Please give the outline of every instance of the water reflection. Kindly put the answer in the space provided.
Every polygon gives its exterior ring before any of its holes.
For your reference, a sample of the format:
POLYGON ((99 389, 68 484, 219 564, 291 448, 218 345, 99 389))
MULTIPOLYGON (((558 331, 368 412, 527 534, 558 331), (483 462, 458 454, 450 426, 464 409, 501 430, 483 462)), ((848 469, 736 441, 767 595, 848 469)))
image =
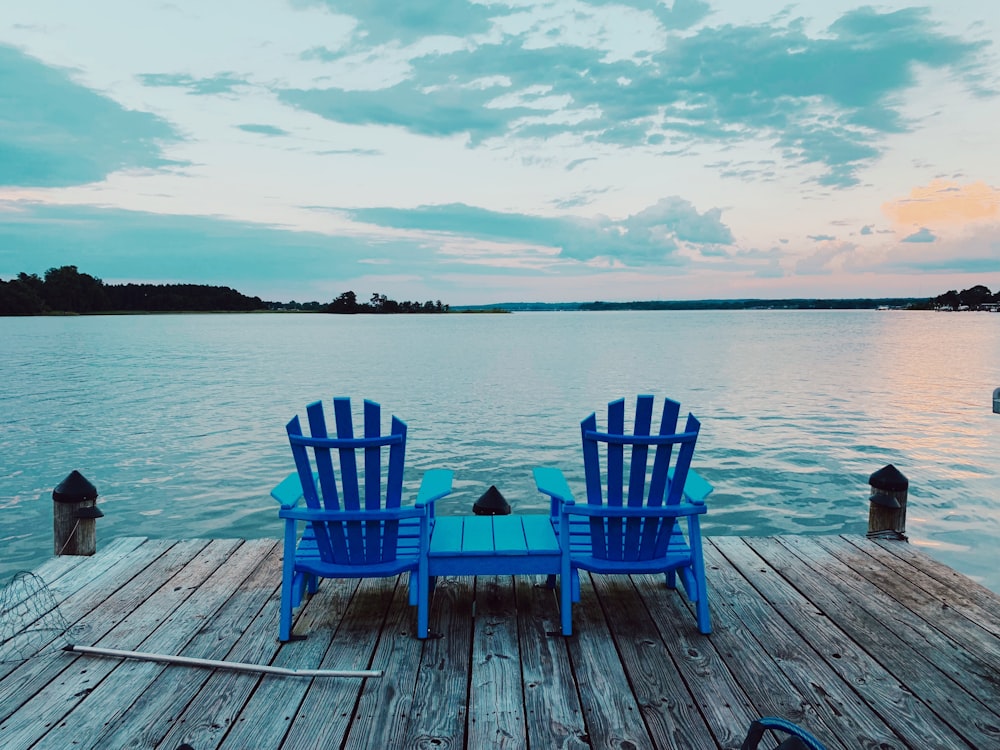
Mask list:
POLYGON ((548 507, 531 482, 530 467, 550 463, 564 468, 572 485, 582 485, 578 422, 612 398, 646 392, 674 397, 704 421, 695 464, 717 487, 704 527, 709 534, 864 533, 870 472, 892 462, 910 478, 910 537, 950 564, 1000 589, 1000 574, 993 570, 993 549, 1000 535, 997 489, 1000 417, 991 412, 991 391, 1000 384, 1000 316, 969 314, 765 311, 728 313, 546 313, 493 316, 390 317, 298 315, 0 319, 7 355, 1 393, 0 535, 6 542, 6 571, 33 566, 50 552, 51 488, 76 467, 99 487, 104 512, 98 538, 129 534, 160 536, 277 536, 279 529, 269 489, 292 468, 283 424, 312 400, 342 395, 373 398, 409 423, 406 486, 415 491, 422 470, 440 465, 456 470, 455 493, 439 505, 441 512, 462 513, 493 483, 518 511, 543 511, 548 507))

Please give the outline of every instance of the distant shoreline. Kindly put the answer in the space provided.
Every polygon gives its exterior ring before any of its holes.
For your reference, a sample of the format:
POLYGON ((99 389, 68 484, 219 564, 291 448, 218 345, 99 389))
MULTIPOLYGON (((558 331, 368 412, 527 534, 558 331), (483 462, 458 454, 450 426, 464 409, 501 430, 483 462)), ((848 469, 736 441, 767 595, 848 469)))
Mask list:
POLYGON ((930 298, 895 298, 864 298, 818 299, 801 298, 781 299, 698 300, 678 301, 655 300, 627 302, 525 303, 510 302, 485 305, 451 305, 451 312, 497 312, 564 311, 664 311, 731 310, 827 310, 888 309, 893 310, 916 309, 929 309, 930 298))

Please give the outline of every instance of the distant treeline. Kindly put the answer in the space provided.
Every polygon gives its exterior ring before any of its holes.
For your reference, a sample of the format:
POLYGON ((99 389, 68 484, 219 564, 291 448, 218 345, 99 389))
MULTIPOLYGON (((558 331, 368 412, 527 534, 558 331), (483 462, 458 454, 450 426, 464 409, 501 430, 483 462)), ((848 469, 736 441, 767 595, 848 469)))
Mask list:
POLYGON ((897 309, 996 310, 1000 302, 1000 290, 994 295, 987 286, 978 285, 962 291, 951 290, 933 298, 902 297, 825 299, 803 298, 781 299, 689 300, 679 301, 659 300, 619 302, 543 303, 533 302, 529 303, 517 302, 475 306, 455 306, 453 310, 466 312, 481 311, 595 311, 652 310, 675 311, 710 310, 821 310, 844 309, 897 309))
POLYGON ((248 297, 230 288, 189 284, 168 284, 164 285, 140 284, 107 285, 100 279, 79 271, 75 265, 48 269, 42 278, 34 274, 20 273, 18 277, 6 282, 0 281, 0 315, 38 315, 57 312, 68 313, 202 311, 250 311, 267 309, 267 304, 257 297, 248 297))
POLYGON ((917 298, 859 298, 855 299, 764 299, 636 302, 627 303, 597 302, 581 304, 580 310, 752 310, 769 309, 808 310, 851 309, 877 309, 881 307, 904 308, 925 300, 917 298))
POLYGON ((1000 290, 996 293, 992 293, 988 287, 981 285, 977 285, 960 292, 956 290, 950 290, 928 301, 919 307, 920 309, 965 310, 973 311, 986 310, 996 310, 1000 304, 1000 290))
POLYGON ((372 313, 380 314, 413 313, 425 314, 449 312, 450 306, 439 301, 416 302, 406 301, 399 302, 389 299, 383 294, 373 293, 368 303, 359 303, 353 290, 340 295, 329 304, 324 307, 323 312, 347 314, 372 313))
POLYGON ((249 297, 229 287, 189 284, 106 284, 100 279, 79 271, 75 265, 46 270, 44 277, 23 273, 9 281, 0 280, 0 315, 13 316, 40 315, 54 313, 163 312, 245 312, 269 310, 292 310, 337 313, 441 313, 449 310, 441 301, 420 303, 394 301, 381 294, 373 294, 370 303, 357 303, 355 292, 346 292, 329 304, 263 301, 258 297, 249 297))
POLYGON ((794 310, 849 309, 905 308, 928 302, 925 298, 893 298, 822 299, 747 299, 725 300, 685 300, 681 301, 659 300, 620 302, 606 302, 602 301, 575 303, 506 303, 482 306, 454 306, 455 311, 482 311, 501 310, 514 312, 527 311, 655 311, 731 310, 789 309, 794 310))

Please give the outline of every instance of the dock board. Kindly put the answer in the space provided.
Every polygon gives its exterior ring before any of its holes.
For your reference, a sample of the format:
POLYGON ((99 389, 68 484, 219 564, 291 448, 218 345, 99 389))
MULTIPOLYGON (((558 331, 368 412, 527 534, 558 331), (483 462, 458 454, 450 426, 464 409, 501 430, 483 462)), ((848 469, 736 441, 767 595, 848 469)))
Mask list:
POLYGON ((699 635, 692 609, 681 593, 667 591, 658 576, 581 575, 581 601, 574 609, 575 636, 559 637, 558 601, 541 576, 440 578, 431 607, 431 631, 441 635, 423 642, 413 637, 416 611, 407 605, 407 578, 323 581, 319 593, 299 611, 295 632, 308 633, 306 641, 276 642, 281 549, 277 541, 117 539, 91 558, 53 558, 37 569, 70 628, 68 635, 25 660, 0 662, 0 748, 20 748, 230 748, 658 748, 701 749, 738 748, 752 718, 775 714, 805 726, 830 748, 1000 748, 1000 598, 905 543, 833 537, 707 538, 705 549, 714 633, 699 635), (57 649, 66 643, 302 668, 384 669, 384 678, 291 677, 253 674, 74 654, 57 649))

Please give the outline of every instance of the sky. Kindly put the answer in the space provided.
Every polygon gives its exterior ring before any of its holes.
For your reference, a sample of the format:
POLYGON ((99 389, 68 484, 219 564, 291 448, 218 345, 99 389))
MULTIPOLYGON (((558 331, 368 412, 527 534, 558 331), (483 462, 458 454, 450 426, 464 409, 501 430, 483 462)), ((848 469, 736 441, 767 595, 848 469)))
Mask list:
POLYGON ((928 296, 981 284, 1000 289, 1000 3, 966 0, 868 5, 831 0, 788 3, 765 0, 576 0, 473 2, 466 0, 92 0, 0 0, 0 280, 70 264, 108 283, 190 283, 228 286, 269 301, 329 301, 343 292, 458 305, 532 301, 928 296))

